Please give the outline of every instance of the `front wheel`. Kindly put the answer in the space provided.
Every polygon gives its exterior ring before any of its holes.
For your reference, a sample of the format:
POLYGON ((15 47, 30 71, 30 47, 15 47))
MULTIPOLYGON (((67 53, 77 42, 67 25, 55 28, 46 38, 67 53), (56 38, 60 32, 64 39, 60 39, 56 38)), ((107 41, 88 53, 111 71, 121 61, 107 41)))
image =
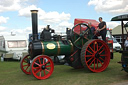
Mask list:
POLYGON ((50 57, 49 57, 46 55, 40 55, 36 57, 35 57, 32 62, 31 65, 31 72, 35 78, 43 80, 43 79, 47 79, 48 78, 52 75, 54 68, 54 64, 50 57))
POLYGON ((27 55, 23 57, 22 58, 20 62, 20 67, 23 72, 28 75, 32 74, 31 73, 30 70, 30 57, 31 56, 27 55))

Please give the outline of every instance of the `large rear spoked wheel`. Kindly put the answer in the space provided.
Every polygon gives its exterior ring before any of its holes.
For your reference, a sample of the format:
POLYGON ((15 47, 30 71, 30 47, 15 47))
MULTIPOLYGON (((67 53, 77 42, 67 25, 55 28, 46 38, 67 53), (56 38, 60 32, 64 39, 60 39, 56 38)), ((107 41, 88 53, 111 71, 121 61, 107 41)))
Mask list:
POLYGON ((35 57, 32 62, 31 65, 31 72, 35 78, 43 80, 44 79, 45 79, 49 78, 52 74, 54 69, 54 65, 53 62, 50 57, 49 57, 45 55, 40 55, 36 57, 35 57))
POLYGON ((31 74, 30 69, 30 57, 31 56, 27 55, 23 57, 20 62, 20 67, 23 72, 28 75, 30 75, 31 74))
POLYGON ((103 71, 108 67, 110 59, 110 51, 108 46, 104 41, 100 40, 96 39, 98 40, 90 40, 84 44, 84 45, 81 51, 81 60, 84 67, 89 69, 90 71, 95 72, 101 72, 103 71))

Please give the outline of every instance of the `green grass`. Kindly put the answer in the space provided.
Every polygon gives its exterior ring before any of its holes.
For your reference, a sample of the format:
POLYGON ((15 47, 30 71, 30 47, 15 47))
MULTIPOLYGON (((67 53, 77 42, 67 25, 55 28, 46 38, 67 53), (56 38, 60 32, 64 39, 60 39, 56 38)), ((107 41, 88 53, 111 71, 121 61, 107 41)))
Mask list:
POLYGON ((127 81, 128 81, 128 74, 125 72, 120 70, 122 69, 121 65, 117 63, 121 58, 120 59, 121 54, 117 53, 114 53, 114 59, 110 61, 110 63, 108 67, 105 71, 98 73, 93 73, 85 69, 74 69, 71 67, 63 65, 55 65, 54 71, 53 73, 48 79, 44 80, 38 80, 31 75, 27 75, 22 72, 20 68, 20 63, 17 61, 0 62, 0 85, 112 85, 116 83, 127 81))

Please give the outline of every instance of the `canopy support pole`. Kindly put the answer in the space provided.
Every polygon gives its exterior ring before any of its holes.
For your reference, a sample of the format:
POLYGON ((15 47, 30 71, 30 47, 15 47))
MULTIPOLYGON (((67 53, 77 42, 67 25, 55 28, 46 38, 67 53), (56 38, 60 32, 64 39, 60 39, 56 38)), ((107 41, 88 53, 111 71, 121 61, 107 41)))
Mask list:
POLYGON ((125 50, 124 45, 124 32, 123 28, 124 24, 122 19, 121 23, 122 31, 122 44, 123 52, 125 50))

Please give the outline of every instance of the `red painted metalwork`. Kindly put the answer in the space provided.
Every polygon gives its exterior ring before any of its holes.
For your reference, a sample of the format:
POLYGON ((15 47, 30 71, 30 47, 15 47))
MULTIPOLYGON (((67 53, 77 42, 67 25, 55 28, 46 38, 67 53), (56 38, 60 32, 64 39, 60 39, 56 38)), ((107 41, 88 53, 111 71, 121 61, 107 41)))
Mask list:
POLYGON ((88 23, 86 24, 91 23, 94 28, 95 26, 95 29, 97 29, 99 22, 95 20, 91 19, 75 19, 74 21, 74 25, 81 23, 88 23))
POLYGON ((40 55, 34 58, 32 63, 31 64, 31 71, 34 77, 38 79, 42 79, 41 80, 49 78, 52 74, 54 69, 54 65, 53 62, 50 57, 49 57, 45 55, 40 55))
POLYGON ((85 51, 85 62, 88 69, 94 72, 101 72, 105 70, 109 64, 110 58, 110 52, 109 48, 105 42, 101 40, 97 40, 99 39, 95 40, 94 40, 90 43, 88 45, 85 51))
POLYGON ((21 69, 25 74, 30 75, 31 74, 30 69, 30 57, 31 56, 27 55, 25 56, 21 59, 20 66, 21 69))

